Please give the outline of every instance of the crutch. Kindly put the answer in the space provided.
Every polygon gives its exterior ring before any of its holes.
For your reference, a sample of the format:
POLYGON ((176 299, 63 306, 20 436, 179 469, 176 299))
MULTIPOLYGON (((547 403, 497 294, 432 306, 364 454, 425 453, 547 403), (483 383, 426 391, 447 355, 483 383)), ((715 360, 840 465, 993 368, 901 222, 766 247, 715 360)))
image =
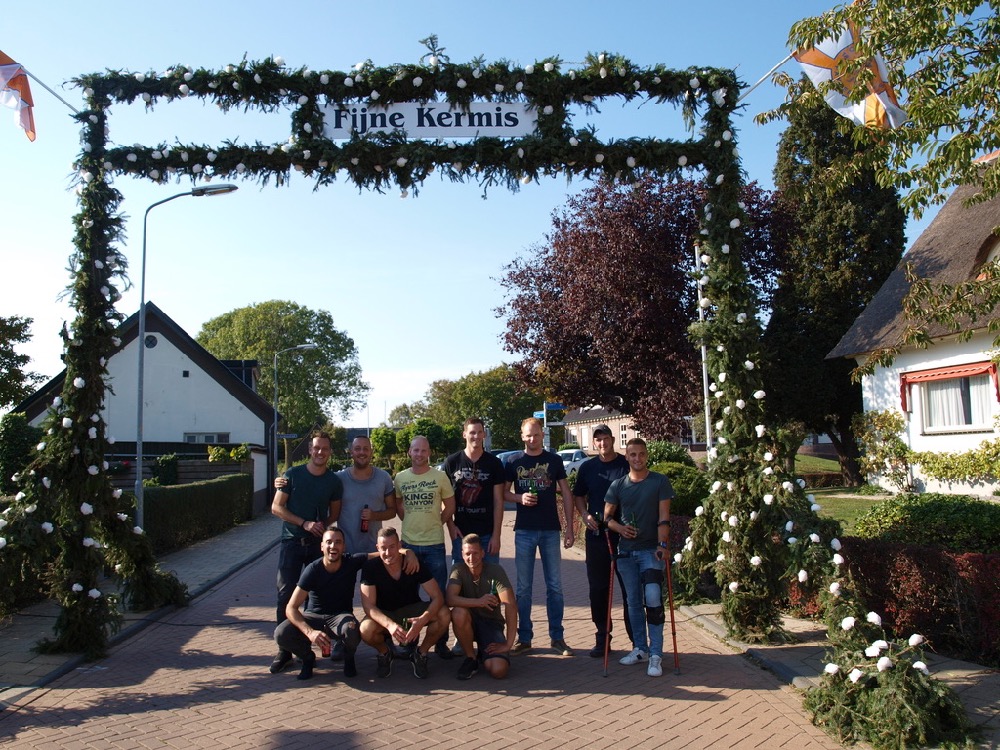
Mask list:
POLYGON ((605 535, 608 547, 610 563, 609 586, 605 635, 604 656, 603 676, 607 678, 611 635, 612 609, 613 592, 616 566, 615 560, 616 560, 607 526, 605 526, 605 535))
POLYGON ((672 561, 668 555, 665 564, 667 588, 671 630, 673 645, 674 667, 674 674, 679 676, 680 672, 674 611, 672 587, 672 577, 671 573, 672 561))

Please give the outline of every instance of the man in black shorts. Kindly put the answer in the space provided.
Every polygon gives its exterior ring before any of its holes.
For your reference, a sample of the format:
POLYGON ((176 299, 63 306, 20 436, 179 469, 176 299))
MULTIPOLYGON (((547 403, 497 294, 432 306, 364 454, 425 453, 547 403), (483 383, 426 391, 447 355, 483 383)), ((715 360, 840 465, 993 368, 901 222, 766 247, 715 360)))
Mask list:
POLYGON ((377 677, 389 677, 394 656, 391 639, 404 646, 415 646, 411 658, 415 676, 424 680, 428 677, 427 655, 438 639, 448 632, 450 613, 444 602, 443 593, 428 569, 421 567, 414 573, 407 573, 403 568, 399 536, 392 526, 379 529, 376 547, 379 558, 369 560, 362 569, 361 582, 362 604, 366 615, 360 626, 361 639, 378 651, 377 677), (420 599, 421 588, 430 597, 429 603, 420 599), (421 630, 427 629, 422 642, 417 645, 421 630))
POLYGON ((517 630, 517 604, 506 572, 499 564, 484 562, 484 551, 481 540, 476 534, 468 534, 462 540, 462 563, 452 568, 447 591, 447 603, 452 609, 451 615, 453 627, 465 657, 457 673, 460 680, 467 680, 475 674, 480 661, 491 676, 498 679, 506 677, 509 667, 509 652, 513 645, 517 630), (474 654, 474 643, 479 645, 479 659, 474 654))

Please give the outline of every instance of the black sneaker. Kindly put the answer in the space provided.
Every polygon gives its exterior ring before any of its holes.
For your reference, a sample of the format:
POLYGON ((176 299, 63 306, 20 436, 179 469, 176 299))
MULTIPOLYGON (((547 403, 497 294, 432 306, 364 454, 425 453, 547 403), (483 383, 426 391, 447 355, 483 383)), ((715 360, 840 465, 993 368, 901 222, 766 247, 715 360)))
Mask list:
POLYGON ((426 680, 429 674, 428 665, 428 658, 426 654, 421 653, 419 649, 414 651, 412 658, 413 669, 415 677, 426 680))
POLYGON ((440 639, 435 645, 434 650, 437 656, 442 659, 447 660, 454 658, 455 654, 453 653, 451 648, 448 647, 446 639, 440 639))
POLYGON ((344 676, 349 678, 357 676, 357 670, 355 658, 355 652, 345 652, 343 661, 344 665, 344 676))
POLYGON ((306 680, 311 679, 316 660, 315 654, 310 653, 303 658, 301 668, 297 678, 299 680, 306 680))
MULTIPOLYGON (((589 652, 589 656, 593 658, 602 658, 604 655, 606 646, 605 641, 606 637, 609 641, 612 637, 603 635, 605 634, 597 633, 595 645, 589 652)), ((608 649, 610 652, 610 644, 607 644, 608 649)))
POLYGON ((391 674, 392 664, 394 656, 391 648, 384 654, 377 654, 377 663, 376 676, 380 678, 388 677, 391 674))
POLYGON ((269 668, 270 673, 275 674, 279 673, 284 670, 291 661, 293 656, 290 652, 282 650, 275 656, 269 668))
POLYGON ((344 661, 346 648, 344 642, 341 640, 334 640, 332 647, 330 658, 332 662, 340 662, 344 661))
POLYGON ((463 661, 458 671, 457 676, 459 680, 467 680, 472 678, 478 671, 478 662, 476 658, 466 657, 463 661))

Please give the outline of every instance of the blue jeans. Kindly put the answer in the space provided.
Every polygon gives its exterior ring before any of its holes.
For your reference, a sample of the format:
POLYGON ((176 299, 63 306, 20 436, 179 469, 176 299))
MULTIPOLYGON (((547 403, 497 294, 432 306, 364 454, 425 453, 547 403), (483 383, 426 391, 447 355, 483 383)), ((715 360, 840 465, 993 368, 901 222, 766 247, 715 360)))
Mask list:
POLYGON ((663 624, 655 625, 647 624, 645 607, 663 607, 663 590, 661 585, 654 583, 643 583, 642 572, 649 570, 664 571, 664 561, 657 559, 655 549, 641 550, 620 553, 617 563, 617 568, 627 594, 629 618, 631 624, 634 647, 663 658, 663 624))
POLYGON ((516 597, 518 609, 518 640, 523 643, 531 643, 533 636, 531 613, 534 567, 536 550, 540 553, 546 590, 546 604, 550 639, 561 640, 564 636, 563 624, 564 598, 561 583, 560 560, 561 535, 559 530, 516 530, 515 535, 516 597))
POLYGON ((433 545, 418 545, 404 544, 405 548, 411 550, 419 562, 422 569, 428 570, 441 589, 442 596, 445 597, 448 574, 444 543, 433 545))
MULTIPOLYGON (((499 564, 500 560, 499 554, 495 555, 490 555, 487 553, 488 547, 492 538, 492 534, 481 534, 480 537, 484 554, 484 561, 499 564)), ((462 541, 460 537, 453 540, 452 553, 452 561, 453 565, 462 564, 464 563, 462 556, 462 541)))

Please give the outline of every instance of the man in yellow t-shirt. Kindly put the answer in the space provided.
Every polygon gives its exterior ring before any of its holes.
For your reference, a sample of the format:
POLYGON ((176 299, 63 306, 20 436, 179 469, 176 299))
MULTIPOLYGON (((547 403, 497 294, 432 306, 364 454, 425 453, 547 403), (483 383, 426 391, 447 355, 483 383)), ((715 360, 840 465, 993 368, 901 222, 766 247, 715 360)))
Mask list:
MULTIPOLYGON (((399 472, 394 479, 397 513, 402 521, 402 540, 406 548, 412 550, 422 567, 430 572, 442 591, 446 590, 448 573, 446 564, 444 526, 453 519, 455 508, 454 492, 450 481, 445 473, 429 465, 430 451, 429 441, 423 436, 415 436, 412 440, 408 452, 412 467, 399 472)), ((445 634, 435 647, 435 652, 443 659, 453 658, 445 634)))

